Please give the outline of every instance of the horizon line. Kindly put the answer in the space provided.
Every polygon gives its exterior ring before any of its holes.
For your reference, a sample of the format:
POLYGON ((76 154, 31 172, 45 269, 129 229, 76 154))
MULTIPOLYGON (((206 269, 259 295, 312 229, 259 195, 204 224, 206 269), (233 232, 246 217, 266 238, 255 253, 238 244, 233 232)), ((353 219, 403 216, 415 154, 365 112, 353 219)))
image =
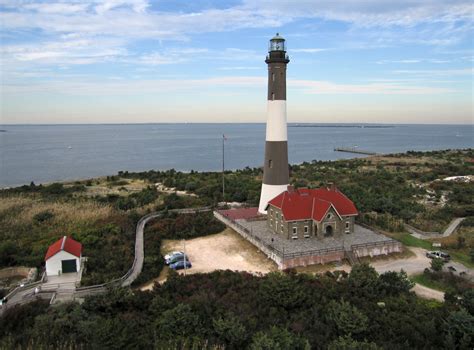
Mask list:
MULTIPOLYGON (((191 124, 237 124, 266 124, 266 122, 106 122, 102 123, 0 123, 0 126, 59 126, 92 125, 177 125, 184 124, 182 125, 191 124)), ((288 122, 287 125, 293 125, 297 124, 302 125, 463 125, 474 126, 474 123, 405 123, 369 122, 288 122)))

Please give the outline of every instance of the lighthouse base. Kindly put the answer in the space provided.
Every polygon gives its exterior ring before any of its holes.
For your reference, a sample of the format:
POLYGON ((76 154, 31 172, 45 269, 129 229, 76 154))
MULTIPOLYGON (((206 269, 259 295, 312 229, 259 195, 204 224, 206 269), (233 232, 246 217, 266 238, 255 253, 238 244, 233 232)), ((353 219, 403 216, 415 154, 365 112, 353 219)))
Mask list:
POLYGON ((260 200, 258 212, 262 214, 266 214, 267 213, 266 209, 265 209, 268 203, 268 202, 281 193, 287 190, 288 184, 280 185, 274 185, 262 184, 262 187, 260 200))

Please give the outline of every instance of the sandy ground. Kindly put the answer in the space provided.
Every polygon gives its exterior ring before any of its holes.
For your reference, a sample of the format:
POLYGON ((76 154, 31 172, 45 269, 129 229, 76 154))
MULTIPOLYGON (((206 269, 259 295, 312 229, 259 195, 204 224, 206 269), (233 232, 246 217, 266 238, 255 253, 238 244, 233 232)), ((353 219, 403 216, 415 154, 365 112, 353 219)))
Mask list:
MULTIPOLYGON (((194 266, 186 273, 204 273, 216 270, 223 270, 228 269, 238 271, 247 271, 253 273, 266 273, 277 270, 277 266, 255 247, 231 229, 227 229, 221 233, 194 239, 186 240, 186 252, 194 266)), ((429 268, 431 260, 425 256, 425 250, 421 248, 410 248, 411 252, 400 256, 375 259, 370 262, 379 274, 389 271, 399 271, 403 269, 409 275, 422 273, 425 268, 429 268)), ((345 264, 329 264, 327 265, 315 265, 296 269, 300 272, 311 273, 323 273, 327 271, 342 270, 350 272, 352 266, 345 264)), ((443 301, 445 293, 416 284, 413 291, 421 297, 443 301)), ((183 250, 183 241, 171 240, 164 240, 162 248, 162 254, 177 250, 183 250)), ((139 288, 143 290, 151 290, 155 282, 164 283, 169 269, 165 268, 158 278, 139 288)), ((183 274, 183 269, 178 273, 183 274)))
POLYGON ((427 299, 434 299, 440 301, 444 301, 444 292, 439 291, 431 289, 419 284, 415 284, 415 286, 410 290, 414 292, 418 295, 418 296, 427 299))
MULTIPOLYGON (((278 270, 276 264, 254 246, 231 229, 226 229, 221 233, 189 240, 185 242, 186 248, 186 252, 192 264, 192 268, 186 271, 187 274, 211 272, 217 270, 221 270, 246 271, 252 273, 267 273, 271 271, 278 270)), ((161 251, 163 255, 169 252, 177 250, 183 251, 183 240, 164 240, 161 251)), ((165 282, 168 268, 165 268, 158 278, 140 288, 142 290, 151 290, 155 282, 165 282)), ((182 274, 185 272, 181 269, 178 273, 182 274)))

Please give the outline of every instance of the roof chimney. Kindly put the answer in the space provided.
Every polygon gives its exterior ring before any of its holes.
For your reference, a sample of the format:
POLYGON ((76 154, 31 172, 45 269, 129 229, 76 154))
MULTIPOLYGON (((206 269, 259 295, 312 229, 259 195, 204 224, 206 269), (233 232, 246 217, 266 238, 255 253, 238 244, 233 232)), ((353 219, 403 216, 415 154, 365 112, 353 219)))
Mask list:
POLYGON ((295 191, 294 186, 290 185, 287 186, 287 190, 289 193, 293 193, 295 191))
POLYGON ((337 191, 337 187, 336 187, 335 183, 331 182, 329 183, 328 184, 328 190, 336 192, 334 191, 337 191))

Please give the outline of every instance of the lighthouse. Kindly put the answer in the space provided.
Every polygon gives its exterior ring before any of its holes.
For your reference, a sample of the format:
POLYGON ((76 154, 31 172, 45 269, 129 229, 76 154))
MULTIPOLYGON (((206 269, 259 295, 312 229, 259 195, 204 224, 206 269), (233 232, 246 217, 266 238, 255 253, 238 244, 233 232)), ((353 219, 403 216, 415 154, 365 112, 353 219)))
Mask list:
POLYGON ((267 114, 266 133, 264 171, 259 207, 259 212, 265 214, 267 203, 272 199, 287 189, 289 181, 287 130, 286 93, 286 70, 289 59, 286 53, 285 39, 278 34, 269 41, 269 51, 265 61, 268 66, 268 81, 267 114))

